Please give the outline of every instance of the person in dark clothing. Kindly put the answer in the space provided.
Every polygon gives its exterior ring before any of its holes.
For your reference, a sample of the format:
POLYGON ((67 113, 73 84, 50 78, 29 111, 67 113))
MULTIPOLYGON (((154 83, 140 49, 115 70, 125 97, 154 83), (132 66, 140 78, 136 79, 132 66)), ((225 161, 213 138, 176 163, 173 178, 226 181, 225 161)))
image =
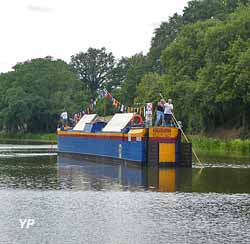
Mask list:
POLYGON ((164 123, 164 101, 162 100, 160 100, 157 105, 156 113, 156 117, 155 126, 159 126, 160 122, 162 123, 160 124, 164 123))

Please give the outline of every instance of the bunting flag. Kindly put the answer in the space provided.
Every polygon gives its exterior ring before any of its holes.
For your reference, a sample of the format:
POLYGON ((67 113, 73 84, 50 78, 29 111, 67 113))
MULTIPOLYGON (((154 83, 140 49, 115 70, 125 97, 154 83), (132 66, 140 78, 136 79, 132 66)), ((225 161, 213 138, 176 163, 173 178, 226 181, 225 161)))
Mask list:
POLYGON ((108 98, 106 99, 112 100, 113 97, 112 96, 110 93, 107 93, 106 97, 108 98))
MULTIPOLYGON (((111 101, 113 106, 119 111, 123 113, 123 112, 132 113, 137 113, 141 115, 141 116, 145 116, 146 114, 147 107, 145 106, 148 105, 149 107, 149 104, 143 104, 136 103, 136 106, 134 107, 126 106, 118 101, 118 100, 113 97, 111 93, 110 93, 105 89, 100 93, 102 94, 98 97, 100 100, 100 96, 107 98, 110 102, 111 101), (140 106, 141 105, 143 106, 140 106)), ((96 99, 93 103, 94 107, 95 106, 98 99, 96 99)))
MULTIPOLYGON (((97 97, 94 99, 92 99, 85 110, 87 114, 89 114, 93 113, 95 107, 100 100, 104 98, 104 97, 108 99, 116 109, 122 113, 136 113, 141 115, 142 116, 146 117, 146 111, 152 111, 153 109, 152 103, 143 104, 137 103, 136 103, 134 107, 127 106, 121 103, 116 99, 113 97, 111 93, 110 93, 105 89, 101 91, 99 91, 98 97, 97 97)), ((79 119, 85 114, 84 109, 83 112, 79 118, 79 119)))

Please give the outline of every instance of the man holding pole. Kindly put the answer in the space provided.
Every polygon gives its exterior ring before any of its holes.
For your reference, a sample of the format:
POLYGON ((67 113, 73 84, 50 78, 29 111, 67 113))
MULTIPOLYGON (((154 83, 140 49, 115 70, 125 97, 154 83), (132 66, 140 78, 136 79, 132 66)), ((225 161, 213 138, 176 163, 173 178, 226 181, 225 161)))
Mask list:
POLYGON ((172 121, 173 108, 172 99, 168 99, 168 102, 165 102, 164 105, 164 119, 167 126, 169 124, 173 122, 172 121))

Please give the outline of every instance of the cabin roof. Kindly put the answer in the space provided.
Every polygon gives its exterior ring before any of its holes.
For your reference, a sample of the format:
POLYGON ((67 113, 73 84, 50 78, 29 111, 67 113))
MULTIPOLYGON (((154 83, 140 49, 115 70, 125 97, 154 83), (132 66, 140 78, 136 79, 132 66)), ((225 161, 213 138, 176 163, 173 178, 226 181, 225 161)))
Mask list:
POLYGON ((73 131, 83 131, 86 124, 87 123, 92 123, 95 119, 97 116, 97 114, 85 114, 75 126, 73 129, 73 131))
POLYGON ((128 124, 131 120, 134 114, 132 113, 118 113, 114 115, 108 123, 102 130, 104 132, 121 132, 128 124))

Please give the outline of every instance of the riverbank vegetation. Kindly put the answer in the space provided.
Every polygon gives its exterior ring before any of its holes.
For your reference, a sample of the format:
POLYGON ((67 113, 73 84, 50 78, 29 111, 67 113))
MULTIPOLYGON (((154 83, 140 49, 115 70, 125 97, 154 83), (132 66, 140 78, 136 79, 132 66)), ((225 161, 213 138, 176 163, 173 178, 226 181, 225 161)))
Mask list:
POLYGON ((57 139, 57 135, 54 133, 35 133, 19 132, 11 133, 5 132, 1 132, 0 135, 0 140, 21 141, 26 141, 33 142, 31 141, 37 142, 56 143, 57 139))
MULTIPOLYGON (((72 55, 70 63, 50 57, 34 59, 15 65, 12 71, 0 74, 0 130, 14 133, 21 132, 39 133, 44 132, 55 132, 61 111, 66 110, 72 115, 76 112, 85 110, 90 101, 100 97, 104 87, 123 104, 130 106, 135 103, 156 102, 160 99, 159 92, 166 98, 172 97, 174 104, 174 111, 177 118, 182 121, 185 130, 191 133, 205 133, 219 127, 236 128, 241 128, 243 138, 249 138, 250 122, 250 0, 192 0, 184 9, 182 15, 175 14, 156 28, 152 38, 150 50, 146 55, 138 53, 130 57, 126 57, 116 60, 112 53, 103 48, 99 49, 90 48, 86 51, 72 55)), ((102 115, 107 115, 118 111, 105 99, 99 99, 94 111, 102 115)), ((195 142, 203 143, 201 139, 194 138, 195 142)), ((227 147, 227 142, 219 147, 227 147)))
POLYGON ((202 136, 189 136, 190 140, 192 143, 194 148, 199 151, 211 151, 215 153, 216 152, 231 153, 238 153, 246 155, 250 155, 250 140, 242 140, 238 139, 228 140, 224 140, 202 136))

